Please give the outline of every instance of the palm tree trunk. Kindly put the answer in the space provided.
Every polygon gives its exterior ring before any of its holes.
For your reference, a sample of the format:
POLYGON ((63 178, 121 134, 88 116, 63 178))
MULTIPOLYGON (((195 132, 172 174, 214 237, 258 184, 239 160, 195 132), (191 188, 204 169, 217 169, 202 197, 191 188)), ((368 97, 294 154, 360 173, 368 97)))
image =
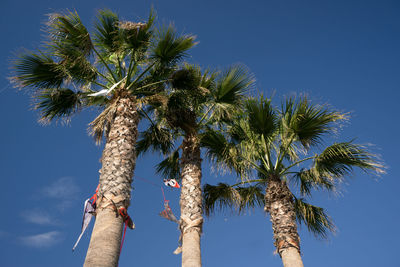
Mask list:
POLYGON ((182 185, 180 201, 181 215, 180 227, 182 235, 182 267, 201 267, 201 254, 200 239, 202 231, 202 227, 203 221, 202 212, 201 171, 201 162, 199 141, 196 134, 187 134, 184 139, 182 146, 181 169, 182 185))
POLYGON ((274 244, 278 252, 282 259, 284 267, 304 267, 300 253, 300 239, 297 230, 296 218, 293 199, 292 195, 285 182, 280 180, 279 177, 271 177, 268 181, 268 186, 266 190, 265 201, 266 201, 265 210, 269 212, 274 234, 274 244))
POLYGON ((116 99, 116 112, 111 124, 107 138, 101 161, 102 165, 100 172, 100 182, 96 212, 96 222, 92 234, 84 265, 86 267, 118 267, 123 221, 122 217, 118 215, 117 209, 123 207, 128 209, 130 203, 132 178, 136 160, 135 144, 137 137, 137 128, 139 121, 139 117, 136 108, 136 100, 127 96, 116 99))

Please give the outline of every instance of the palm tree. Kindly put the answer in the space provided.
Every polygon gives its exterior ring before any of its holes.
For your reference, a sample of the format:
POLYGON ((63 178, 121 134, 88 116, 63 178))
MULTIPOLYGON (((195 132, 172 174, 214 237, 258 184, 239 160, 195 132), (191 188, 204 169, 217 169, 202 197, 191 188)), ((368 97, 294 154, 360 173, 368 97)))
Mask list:
POLYGON ((241 181, 233 185, 222 183, 216 186, 204 185, 204 202, 205 212, 208 216, 218 208, 235 207, 239 213, 248 208, 263 206, 265 211, 269 213, 274 235, 274 244, 282 260, 285 267, 303 267, 300 251, 300 240, 297 229, 297 223, 305 223, 308 229, 315 234, 326 238, 328 231, 334 230, 334 224, 322 208, 310 204, 303 198, 310 196, 313 189, 324 189, 331 191, 335 189, 337 184, 357 168, 378 173, 383 173, 383 167, 364 146, 349 142, 335 143, 326 147, 320 154, 316 153, 323 143, 322 135, 336 133, 338 122, 346 119, 346 115, 324 106, 313 105, 305 98, 298 99, 288 98, 279 111, 271 106, 271 101, 262 97, 258 99, 251 98, 245 103, 245 108, 233 121, 226 134, 211 130, 201 139, 201 145, 207 149, 207 155, 217 164, 233 171, 241 176, 241 181), (298 186, 301 197, 295 196, 292 186, 298 186))
POLYGON ((119 209, 128 209, 130 203, 132 178, 136 160, 135 146, 137 137, 137 129, 140 118, 139 113, 142 106, 157 99, 157 94, 163 91, 169 76, 176 69, 179 62, 185 55, 186 51, 195 45, 195 37, 188 35, 178 36, 171 25, 158 31, 154 27, 155 13, 151 12, 146 22, 135 23, 120 20, 116 14, 108 10, 102 10, 98 12, 93 34, 89 33, 76 12, 69 12, 51 15, 45 29, 49 36, 41 50, 22 54, 14 61, 14 75, 12 79, 18 87, 30 89, 33 93, 35 108, 39 110, 41 119, 44 123, 59 119, 67 121, 76 113, 86 108, 95 107, 102 111, 90 124, 90 131, 99 143, 104 135, 106 142, 101 160, 102 166, 100 173, 96 220, 84 266, 117 266, 120 252, 121 235, 124 219, 117 214, 119 209))
POLYGON ((201 259, 200 238, 202 230, 203 218, 202 195, 201 188, 202 168, 201 147, 200 140, 203 133, 209 128, 230 120, 234 109, 240 107, 245 93, 253 84, 253 80, 244 68, 237 66, 231 68, 227 71, 219 74, 207 71, 202 74, 199 67, 186 65, 186 67, 174 73, 171 78, 171 89, 163 104, 155 108, 154 121, 147 131, 142 133, 142 138, 138 143, 138 153, 152 149, 166 154, 171 153, 167 158, 158 165, 157 170, 166 177, 173 178, 179 177, 182 183, 180 200, 181 214, 180 220, 182 261, 182 267, 201 267, 201 259), (173 150, 174 139, 182 142, 178 149, 173 150))

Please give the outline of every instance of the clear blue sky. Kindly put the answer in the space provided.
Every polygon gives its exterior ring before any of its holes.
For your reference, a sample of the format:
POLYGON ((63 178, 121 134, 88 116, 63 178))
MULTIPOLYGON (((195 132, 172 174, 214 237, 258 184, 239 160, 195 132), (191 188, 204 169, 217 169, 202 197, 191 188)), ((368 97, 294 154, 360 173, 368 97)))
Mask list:
MULTIPOLYGON (((270 96, 275 90, 275 101, 286 95, 305 92, 316 102, 328 103, 340 110, 351 112, 351 120, 341 132, 337 140, 348 140, 357 136, 357 142, 375 144, 374 151, 380 153, 389 167, 387 175, 377 179, 358 172, 342 186, 341 195, 316 194, 311 203, 325 207, 336 223, 339 231, 327 241, 317 240, 303 228, 300 232, 305 267, 336 266, 391 267, 400 266, 397 258, 400 234, 398 223, 400 221, 398 191, 400 187, 398 156, 399 147, 400 27, 400 2, 396 0, 348 0, 322 1, 318 0, 212 1, 118 1, 2 0, 0 56, 0 113, 2 124, 0 133, 1 191, 2 213, 0 223, 0 265, 6 267, 39 266, 79 266, 83 263, 89 240, 90 228, 75 252, 71 253, 72 246, 79 234, 83 201, 92 195, 97 185, 102 147, 97 147, 87 133, 87 124, 95 117, 95 113, 82 113, 73 119, 71 126, 54 125, 43 127, 36 123, 37 115, 30 110, 30 98, 28 94, 16 91, 8 84, 9 64, 13 53, 23 48, 34 49, 38 47, 44 34, 41 28, 46 19, 45 14, 75 8, 88 27, 99 8, 110 8, 128 20, 141 20, 147 16, 151 3, 156 8, 160 22, 173 21, 178 30, 195 34, 200 42, 192 52, 190 61, 205 66, 222 67, 238 62, 246 64, 256 76, 258 89, 270 96)), ((280 257, 274 254, 271 225, 268 218, 258 209, 244 216, 233 216, 229 213, 217 215, 205 221, 202 243, 203 261, 205 267, 281 266, 280 257)), ((132 205, 129 212, 137 226, 136 230, 128 231, 119 266, 179 266, 181 257, 171 254, 176 247, 179 234, 176 225, 157 216, 162 209, 162 196, 159 189, 135 179, 132 205)), ((137 161, 136 175, 158 182, 153 166, 158 160, 154 154, 137 161)), ((173 210, 179 215, 178 202, 179 191, 166 190, 167 197, 171 200, 173 210)), ((208 171, 210 165, 204 164, 204 182, 217 184, 218 176, 208 171)))

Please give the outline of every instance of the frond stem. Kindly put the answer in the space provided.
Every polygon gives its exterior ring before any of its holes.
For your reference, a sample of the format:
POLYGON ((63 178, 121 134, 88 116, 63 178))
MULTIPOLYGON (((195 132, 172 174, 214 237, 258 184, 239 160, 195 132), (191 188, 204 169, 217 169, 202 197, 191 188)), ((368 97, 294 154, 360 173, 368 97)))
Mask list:
POLYGON ((138 90, 149 87, 155 85, 165 82, 170 80, 171 79, 167 79, 165 80, 164 80, 152 83, 142 86, 138 88, 135 89, 138 90))
POLYGON ((127 82, 131 81, 130 80, 130 76, 131 76, 133 70, 137 64, 137 62, 135 58, 134 60, 134 54, 132 50, 132 54, 130 58, 130 62, 128 68, 127 78, 127 82), (135 60, 135 65, 132 68, 132 65, 135 60))
POLYGON ((212 109, 215 105, 215 103, 213 103, 209 109, 207 111, 202 117, 199 122, 198 124, 199 126, 204 119, 205 119, 208 114, 212 109))
POLYGON ((318 156, 316 155, 311 157, 305 158, 294 163, 290 165, 280 172, 281 175, 286 174, 287 174, 290 172, 286 173, 285 172, 294 166, 301 163, 302 162, 312 159, 316 158, 318 156))
POLYGON ((127 91, 128 90, 138 81, 152 68, 155 64, 156 63, 154 63, 150 64, 136 79, 127 87, 127 91))
MULTIPOLYGON (((93 47, 93 51, 94 50, 96 54, 100 59, 111 75, 115 82, 118 82, 114 75, 112 71, 109 67, 108 65, 97 50, 93 47)), ((111 82, 113 83, 112 80, 111 82)), ((107 79, 108 81, 108 78, 107 79)))
POLYGON ((234 187, 239 185, 244 184, 256 182, 266 182, 266 180, 264 179, 255 179, 257 180, 253 180, 245 181, 235 184, 229 187, 234 187))
POLYGON ((293 133, 290 138, 290 140, 287 145, 284 149, 279 151, 275 165, 275 169, 274 167, 275 171, 282 162, 284 158, 285 154, 285 153, 292 143, 295 137, 295 136, 293 133))
POLYGON ((149 116, 145 111, 143 108, 142 110, 141 110, 150 122, 151 123, 154 128, 155 126, 155 124, 149 116))

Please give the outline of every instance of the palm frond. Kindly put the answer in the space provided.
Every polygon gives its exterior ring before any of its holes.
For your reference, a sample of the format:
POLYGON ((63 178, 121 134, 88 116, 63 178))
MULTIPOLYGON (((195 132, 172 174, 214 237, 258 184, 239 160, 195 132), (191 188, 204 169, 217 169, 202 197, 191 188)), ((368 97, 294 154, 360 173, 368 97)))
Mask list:
POLYGON ((348 142, 343 142, 341 143, 336 143, 328 147, 319 155, 315 158, 315 169, 318 174, 330 177, 340 178, 344 176, 352 173, 354 167, 359 168, 366 172, 371 171, 379 175, 385 173, 385 167, 378 161, 377 156, 369 152, 365 146, 348 142))
POLYGON ((97 19, 95 23, 94 42, 96 46, 100 48, 102 53, 106 52, 110 54, 116 52, 121 51, 122 49, 123 43, 121 39, 118 24, 119 26, 119 19, 117 14, 107 9, 98 11, 97 19))
POLYGON ((98 76, 98 72, 96 68, 79 52, 75 50, 69 51, 69 56, 68 60, 63 60, 58 64, 58 68, 65 73, 65 81, 73 81, 77 84, 83 85, 88 84, 96 80, 98 76))
POLYGON ((158 164, 156 166, 156 172, 162 176, 166 178, 174 178, 178 180, 181 176, 180 173, 179 156, 179 152, 180 151, 176 150, 158 164))
POLYGON ((136 144, 137 155, 147 152, 150 148, 152 151, 158 151, 165 155, 171 152, 174 146, 174 142, 172 134, 167 128, 164 128, 157 124, 151 124, 148 129, 140 133, 140 137, 136 144))
POLYGON ((86 28, 82 23, 79 16, 76 11, 74 12, 69 11, 64 14, 60 14, 54 13, 49 15, 49 20, 47 24, 47 31, 50 35, 51 42, 49 44, 53 49, 55 55, 68 60, 70 56, 70 50, 76 50, 83 54, 81 55, 88 56, 92 52, 93 46, 90 36, 86 28))
POLYGON ((215 91, 213 92, 215 101, 217 103, 225 103, 235 105, 241 104, 241 102, 244 98, 245 94, 251 89, 255 81, 253 77, 245 67, 237 65, 230 68, 226 71, 222 73, 219 77, 216 82, 215 91))
POLYGON ((203 190, 203 205, 206 216, 209 216, 217 210, 231 209, 237 211, 239 214, 243 212, 247 209, 264 206, 264 199, 263 188, 257 185, 253 186, 243 187, 236 187, 236 188, 224 183, 219 183, 218 185, 214 186, 208 184, 204 185, 203 190))
POLYGON ((299 199, 295 198, 294 205, 295 206, 296 218, 299 223, 300 224, 304 223, 307 227, 309 231, 313 233, 315 236, 319 236, 326 239, 329 232, 335 232, 335 226, 331 218, 325 213, 324 209, 310 204, 304 201, 304 199, 299 199))
POLYGON ((296 138, 295 140, 298 141, 307 149, 311 146, 320 145, 323 134, 335 132, 334 123, 338 121, 346 119, 346 115, 337 111, 333 111, 326 107, 318 105, 311 104, 308 99, 305 97, 296 102, 294 98, 288 98, 285 104, 282 108, 282 118, 281 123, 284 133, 289 136, 294 134, 296 138))
POLYGON ((271 101, 262 96, 259 100, 254 99, 250 99, 245 103, 246 107, 246 111, 248 114, 248 122, 251 130, 256 133, 264 136, 265 137, 270 137, 276 131, 277 127, 277 121, 278 119, 271 105, 271 101))
POLYGON ((329 190, 327 191, 332 191, 335 189, 336 181, 332 177, 328 176, 324 176, 320 174, 313 167, 309 169, 303 169, 299 172, 292 176, 292 180, 299 186, 300 192, 302 196, 311 196, 311 192, 312 188, 317 188, 315 189, 321 188, 329 190))
POLYGON ((241 197, 238 191, 227 184, 223 183, 219 183, 218 185, 214 186, 207 184, 203 185, 203 205, 206 216, 209 216, 217 210, 232 209, 239 208, 241 200, 241 197))
POLYGON ((63 83, 65 77, 65 73, 60 69, 57 63, 53 61, 51 57, 46 55, 42 53, 38 54, 32 53, 28 53, 19 56, 15 61, 13 65, 13 69, 14 75, 11 79, 17 87, 22 88, 31 86, 38 89, 47 88, 59 88, 63 83))
POLYGON ((201 137, 200 144, 202 148, 206 149, 206 155, 218 168, 236 172, 240 175, 245 175, 245 168, 244 163, 238 155, 238 151, 234 144, 229 142, 223 134, 214 130, 208 129, 201 137))
POLYGON ((195 36, 189 35, 178 36, 175 30, 172 25, 170 25, 160 31, 157 37, 157 41, 152 50, 151 58, 160 65, 164 65, 168 66, 176 64, 179 61, 185 56, 186 56, 186 52, 196 44, 195 40, 195 36))
POLYGON ((54 119, 64 119, 65 122, 68 122, 70 117, 75 113, 79 111, 83 105, 82 96, 80 93, 77 93, 69 89, 57 88, 59 89, 45 89, 41 90, 39 94, 35 96, 35 100, 37 101, 35 105, 35 109, 40 110, 40 121, 46 123, 50 122, 54 119))
POLYGON ((255 81, 251 74, 249 73, 247 69, 242 66, 237 65, 230 68, 226 71, 220 74, 216 79, 215 84, 212 88, 212 92, 214 105, 212 113, 209 120, 217 121, 215 122, 230 120, 232 119, 232 115, 237 112, 238 108, 242 106, 242 100, 244 99, 245 95, 253 86, 255 81))
POLYGON ((58 63, 60 69, 64 72, 68 79, 72 80, 80 84, 85 84, 96 80, 98 72, 96 68, 92 65, 88 59, 93 49, 93 44, 91 40, 90 35, 86 28, 82 23, 76 11, 74 12, 68 12, 65 14, 50 14, 47 31, 50 35, 50 40, 48 43, 49 52, 60 60, 58 63))

